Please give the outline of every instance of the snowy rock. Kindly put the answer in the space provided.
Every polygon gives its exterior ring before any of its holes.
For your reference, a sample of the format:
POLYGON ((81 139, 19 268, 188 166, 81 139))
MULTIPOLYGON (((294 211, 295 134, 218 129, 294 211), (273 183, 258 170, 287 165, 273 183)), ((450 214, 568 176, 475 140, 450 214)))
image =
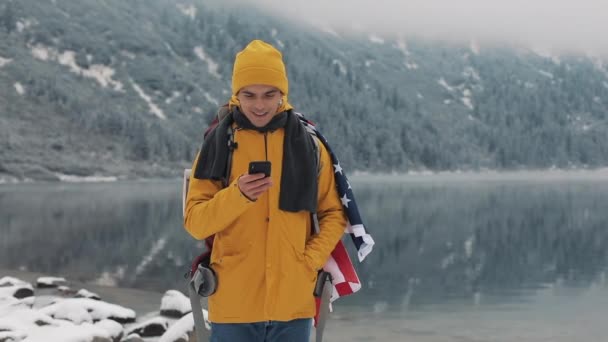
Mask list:
POLYGON ((36 342, 58 341, 65 342, 113 342, 112 335, 105 326, 99 326, 88 323, 77 325, 71 322, 63 320, 56 320, 36 310, 28 309, 19 309, 7 312, 0 313, 0 333, 9 332, 5 335, 12 337, 8 341, 15 342, 19 341, 36 342))
POLYGON ((26 284, 30 284, 26 282, 17 278, 5 276, 5 277, 0 278, 0 287, 11 286, 21 285, 26 284))
POLYGON ((13 304, 17 303, 11 298, 21 299, 31 297, 35 294, 34 293, 32 285, 26 282, 16 278, 8 277, 4 277, 0 279, 0 303, 3 303, 3 305, 13 304))
POLYGON ((162 336, 167 330, 169 323, 166 318, 160 317, 155 317, 132 327, 128 330, 127 334, 131 334, 134 333, 139 335, 142 337, 151 337, 162 336))
POLYGON ((61 285, 65 284, 66 282, 65 278, 59 277, 40 277, 37 279, 36 286, 38 288, 56 288, 61 285))
POLYGON ((87 298, 95 300, 101 300, 101 297, 97 294, 89 291, 85 289, 81 289, 76 293, 75 297, 78 298, 87 298))
POLYGON ((109 333, 110 336, 113 342, 120 342, 123 335, 123 326, 117 322, 112 320, 103 320, 96 323, 95 322, 95 326, 102 329, 109 333))
POLYGON ((32 286, 29 284, 21 284, 23 285, 4 286, 0 287, 0 298, 13 297, 19 299, 29 297, 33 297, 34 293, 32 286))
POLYGON ((176 318, 181 318, 186 314, 191 311, 191 306, 189 298, 187 297, 179 291, 175 290, 168 290, 164 295, 161 300, 161 305, 160 314, 164 316, 176 318))
POLYGON ((144 342, 144 340, 138 334, 132 333, 134 334, 130 334, 123 340, 120 342, 144 342))
POLYGON ((101 301, 85 298, 69 298, 40 309, 41 312, 53 317, 71 317, 70 311, 74 310, 78 310, 83 317, 79 317, 83 321, 88 321, 86 316, 83 315, 84 311, 90 316, 93 322, 105 319, 110 319, 122 324, 135 322, 135 313, 133 310, 117 305, 101 301), (78 306, 84 310, 76 309, 78 306))
POLYGON ((5 331, 0 331, 0 342, 15 342, 24 340, 27 336, 27 334, 23 332, 16 332, 4 330, 5 331))
POLYGON ((194 323, 192 313, 191 313, 184 316, 179 320, 172 325, 170 327, 161 337, 158 342, 182 342, 189 341, 194 331, 194 323))

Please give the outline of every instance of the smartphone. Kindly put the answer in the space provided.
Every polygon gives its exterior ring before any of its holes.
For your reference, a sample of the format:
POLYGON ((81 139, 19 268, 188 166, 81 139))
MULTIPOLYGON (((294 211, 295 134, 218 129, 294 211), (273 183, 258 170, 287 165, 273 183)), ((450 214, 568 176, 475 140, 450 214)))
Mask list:
POLYGON ((254 161, 249 163, 249 174, 251 174, 264 173, 265 177, 269 177, 271 173, 271 162, 269 161, 254 161))

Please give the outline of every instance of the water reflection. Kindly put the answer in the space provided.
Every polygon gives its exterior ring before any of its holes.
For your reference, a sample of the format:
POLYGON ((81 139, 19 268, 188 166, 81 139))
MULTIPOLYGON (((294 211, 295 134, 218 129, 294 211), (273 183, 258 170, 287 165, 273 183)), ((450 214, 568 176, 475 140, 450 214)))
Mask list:
MULTIPOLYGON (((373 183, 355 180, 359 205, 377 243, 376 249, 363 264, 357 266, 366 286, 360 294, 343 300, 354 305, 369 305, 378 312, 400 311, 412 307, 420 308, 438 303, 463 300, 469 303, 527 300, 525 294, 547 286, 586 287, 593 283, 605 283, 604 272, 608 263, 608 182, 535 183, 523 182, 373 183)), ((184 287, 182 276, 189 261, 201 246, 187 235, 181 225, 180 183, 176 182, 130 182, 117 184, 0 186, 0 267, 12 269, 22 268, 87 281, 159 290, 184 287)))
POLYGON ((465 182, 444 184, 400 184, 390 183, 358 184, 358 200, 369 226, 374 228, 378 248, 360 268, 372 287, 362 296, 353 296, 352 301, 387 302, 389 309, 403 310, 403 306, 428 304, 464 297, 472 301, 513 300, 512 295, 520 296, 528 291, 552 285, 587 286, 602 279, 608 262, 608 232, 605 228, 608 222, 607 184, 582 182, 564 183, 537 183, 519 182, 504 184, 493 182, 465 182))

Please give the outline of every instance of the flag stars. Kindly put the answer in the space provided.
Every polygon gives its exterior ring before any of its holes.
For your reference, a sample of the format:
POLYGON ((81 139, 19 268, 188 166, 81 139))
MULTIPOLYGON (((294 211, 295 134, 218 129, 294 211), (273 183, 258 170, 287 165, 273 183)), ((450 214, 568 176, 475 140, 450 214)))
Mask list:
POLYGON ((335 172, 336 173, 340 173, 341 175, 343 170, 339 163, 338 164, 334 164, 335 172))
POLYGON ((347 194, 343 194, 345 195, 341 198, 341 201, 344 207, 348 208, 348 203, 352 201, 348 198, 347 194))

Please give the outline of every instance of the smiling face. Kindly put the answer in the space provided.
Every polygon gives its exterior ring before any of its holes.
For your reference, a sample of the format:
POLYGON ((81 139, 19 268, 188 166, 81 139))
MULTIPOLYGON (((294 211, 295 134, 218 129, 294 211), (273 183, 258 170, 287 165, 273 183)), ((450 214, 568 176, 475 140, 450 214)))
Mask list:
POLYGON ((238 92, 237 97, 240 103, 240 108, 243 113, 255 127, 263 127, 267 125, 278 111, 282 97, 282 95, 278 88, 266 85, 250 85, 244 87, 238 92))

